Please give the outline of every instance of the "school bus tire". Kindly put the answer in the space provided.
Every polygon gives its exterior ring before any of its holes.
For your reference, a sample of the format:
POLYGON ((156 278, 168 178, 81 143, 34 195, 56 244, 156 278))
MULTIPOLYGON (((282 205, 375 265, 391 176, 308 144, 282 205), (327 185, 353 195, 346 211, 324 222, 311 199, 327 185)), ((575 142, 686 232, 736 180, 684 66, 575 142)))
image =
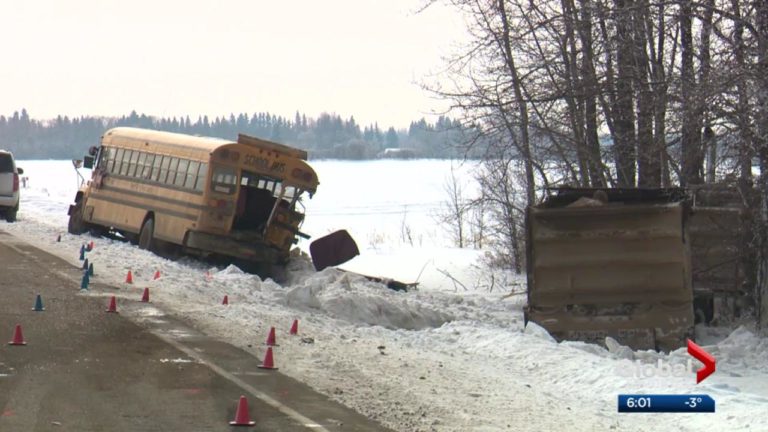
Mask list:
POLYGON ((68 232, 71 234, 79 235, 84 233, 86 231, 86 227, 83 218, 83 206, 81 198, 76 203, 69 216, 68 227, 68 232))
POLYGON ((139 248, 147 250, 154 252, 156 240, 154 238, 154 219, 150 217, 151 218, 146 219, 142 226, 139 236, 138 243, 139 248))

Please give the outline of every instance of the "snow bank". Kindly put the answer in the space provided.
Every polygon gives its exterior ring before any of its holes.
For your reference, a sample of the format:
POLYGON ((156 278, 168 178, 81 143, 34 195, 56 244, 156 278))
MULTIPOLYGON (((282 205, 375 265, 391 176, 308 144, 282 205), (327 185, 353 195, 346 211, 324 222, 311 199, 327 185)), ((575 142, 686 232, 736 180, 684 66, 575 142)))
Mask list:
POLYGON ((289 289, 285 297, 284 304, 290 307, 315 309, 324 312, 332 317, 357 324, 377 325, 392 329, 421 329, 429 327, 437 327, 455 318, 450 314, 442 312, 428 304, 420 302, 407 293, 391 290, 381 283, 371 281, 362 276, 340 271, 330 267, 308 278, 300 285, 289 289))

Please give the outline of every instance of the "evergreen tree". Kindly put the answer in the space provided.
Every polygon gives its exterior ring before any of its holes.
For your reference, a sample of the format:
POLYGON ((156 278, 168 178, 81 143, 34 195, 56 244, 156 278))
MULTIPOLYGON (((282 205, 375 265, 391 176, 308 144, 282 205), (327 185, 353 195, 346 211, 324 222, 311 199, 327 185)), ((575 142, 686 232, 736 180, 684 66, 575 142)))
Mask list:
POLYGON ((390 127, 387 131, 386 135, 385 142, 387 148, 399 148, 399 140, 398 135, 394 128, 390 127))

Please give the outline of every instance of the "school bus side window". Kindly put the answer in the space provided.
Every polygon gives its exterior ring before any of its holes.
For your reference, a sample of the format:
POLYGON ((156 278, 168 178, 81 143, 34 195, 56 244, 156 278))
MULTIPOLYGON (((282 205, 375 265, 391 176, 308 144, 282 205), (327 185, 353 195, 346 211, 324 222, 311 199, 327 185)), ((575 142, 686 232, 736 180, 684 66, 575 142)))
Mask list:
POLYGON ((123 156, 119 174, 125 176, 128 174, 130 164, 131 156, 133 152, 132 150, 125 150, 123 156))
POLYGON ((141 177, 143 172, 144 167, 146 163, 147 154, 143 152, 138 152, 138 159, 136 165, 136 170, 131 172, 134 177, 141 177))
POLYGON ((177 174, 175 180, 174 185, 178 187, 183 187, 186 180, 187 171, 188 167, 189 161, 185 159, 180 159, 178 163, 177 174))
POLYGON ((205 188, 206 176, 207 178, 208 164, 206 163, 201 163, 200 168, 197 175, 197 179, 195 185, 195 190, 199 191, 203 191, 205 188))
POLYGON ((119 174, 122 162, 122 160, 124 153, 124 149, 117 149, 114 163, 113 168, 110 172, 114 174, 119 174))
POLYGON ((143 169, 141 176, 141 178, 146 179, 150 179, 154 160, 156 155, 152 154, 148 154, 143 169))
POLYGON ((135 178, 138 162, 140 152, 138 151, 132 151, 130 161, 129 170, 127 175, 135 178))
POLYGON ((111 172, 114 165, 114 159, 115 153, 113 149, 108 147, 102 147, 102 151, 101 156, 102 161, 99 163, 98 167, 107 172, 111 172))
POLYGON ((154 162, 154 165, 152 173, 152 180, 157 181, 159 181, 161 170, 161 162, 163 161, 164 157, 165 156, 157 155, 154 162))
POLYGON ((169 156, 164 156, 162 162, 161 167, 160 176, 157 180, 161 183, 165 183, 168 175, 168 171, 171 159, 171 157, 169 156))
POLYGON ((195 183, 197 177, 197 173, 199 168, 199 162, 195 161, 190 161, 185 180, 184 187, 188 189, 194 189, 195 183))
POLYGON ((176 172, 178 167, 179 161, 179 159, 175 157, 171 157, 170 164, 168 170, 168 176, 165 183, 168 185, 173 185, 176 176, 176 172))

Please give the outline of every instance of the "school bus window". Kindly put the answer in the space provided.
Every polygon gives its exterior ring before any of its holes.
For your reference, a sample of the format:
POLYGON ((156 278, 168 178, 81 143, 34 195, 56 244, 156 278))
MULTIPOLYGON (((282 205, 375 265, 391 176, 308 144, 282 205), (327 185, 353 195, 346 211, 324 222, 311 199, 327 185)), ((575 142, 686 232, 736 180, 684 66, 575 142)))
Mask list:
POLYGON ((171 158, 170 163, 168 170, 168 176, 165 183, 169 185, 173 185, 175 178, 179 162, 179 158, 175 157, 171 158))
POLYGON ((183 187, 186 180, 186 177, 189 161, 185 159, 180 159, 178 163, 177 174, 175 180, 174 185, 179 187, 183 187))
POLYGON ((132 150, 126 150, 123 155, 122 162, 120 168, 120 173, 118 174, 125 176, 128 174, 130 163, 131 156, 133 152, 132 150))
POLYGON ((158 179, 159 182, 164 183, 165 183, 168 175, 168 171, 170 163, 172 158, 169 156, 164 156, 162 161, 160 175, 158 179))
POLYGON ((106 169, 108 161, 107 153, 106 149, 101 149, 98 160, 96 164, 96 168, 106 169))
POLYGON ((110 158, 109 157, 110 153, 112 153, 112 149, 104 147, 101 148, 101 153, 99 156, 99 163, 96 167, 103 169, 101 170, 109 171, 110 158))
POLYGON ((224 173, 218 172, 219 173, 215 173, 214 182, 220 184, 229 185, 233 184, 233 175, 228 173, 224 173))
POLYGON ((194 189, 198 171, 200 163, 196 161, 190 161, 185 180, 184 187, 188 189, 194 189))
POLYGON ((216 167, 213 172, 212 185, 212 189, 217 192, 230 194, 234 192, 235 190, 236 181, 237 177, 233 169, 228 167, 216 167))
POLYGON ((113 168, 110 172, 114 174, 119 174, 123 156, 124 154, 124 149, 117 149, 116 154, 115 160, 113 168))
POLYGON ((97 166, 103 170, 107 171, 109 166, 110 160, 109 156, 110 150, 110 149, 103 147, 100 150, 100 160, 98 165, 97 166))
POLYGON ((207 174, 208 167, 207 163, 201 163, 200 168, 197 175, 197 179, 195 185, 195 190, 204 191, 207 174))
POLYGON ((140 154, 135 150, 131 152, 131 157, 127 159, 128 167, 128 171, 124 174, 128 176, 132 176, 134 175, 130 173, 136 171, 136 157, 140 154))
POLYGON ((141 177, 144 179, 150 179, 154 160, 156 155, 152 154, 148 154, 145 163, 141 177))
POLYGON ((139 152, 136 171, 135 176, 137 177, 141 177, 146 163, 147 154, 143 152, 139 152))
POLYGON ((137 168, 138 166, 138 161, 140 152, 138 151, 133 151, 131 155, 128 176, 135 177, 137 168))
POLYGON ((161 164, 164 158, 165 157, 161 155, 157 155, 154 162, 154 165, 152 173, 152 180, 157 181, 159 181, 161 169, 161 164))
POLYGON ((220 184, 233 185, 235 184, 235 177, 234 173, 224 172, 225 173, 219 172, 215 174, 215 182, 220 184))
POLYGON ((116 153, 116 149, 106 147, 108 148, 104 148, 104 150, 106 154, 107 160, 107 165, 106 163, 105 168, 108 172, 112 171, 114 166, 116 153))
POLYGON ((264 190, 270 193, 270 195, 276 198, 280 196, 281 192, 284 188, 285 190, 283 197, 287 202, 291 202, 298 193, 296 188, 292 186, 284 186, 281 180, 270 178, 253 173, 244 171, 242 173, 241 186, 256 189, 264 190))
POLYGON ((128 171, 129 171, 130 163, 131 156, 133 152, 132 150, 126 150, 123 154, 123 156, 120 168, 120 174, 123 175, 127 175, 128 171))

